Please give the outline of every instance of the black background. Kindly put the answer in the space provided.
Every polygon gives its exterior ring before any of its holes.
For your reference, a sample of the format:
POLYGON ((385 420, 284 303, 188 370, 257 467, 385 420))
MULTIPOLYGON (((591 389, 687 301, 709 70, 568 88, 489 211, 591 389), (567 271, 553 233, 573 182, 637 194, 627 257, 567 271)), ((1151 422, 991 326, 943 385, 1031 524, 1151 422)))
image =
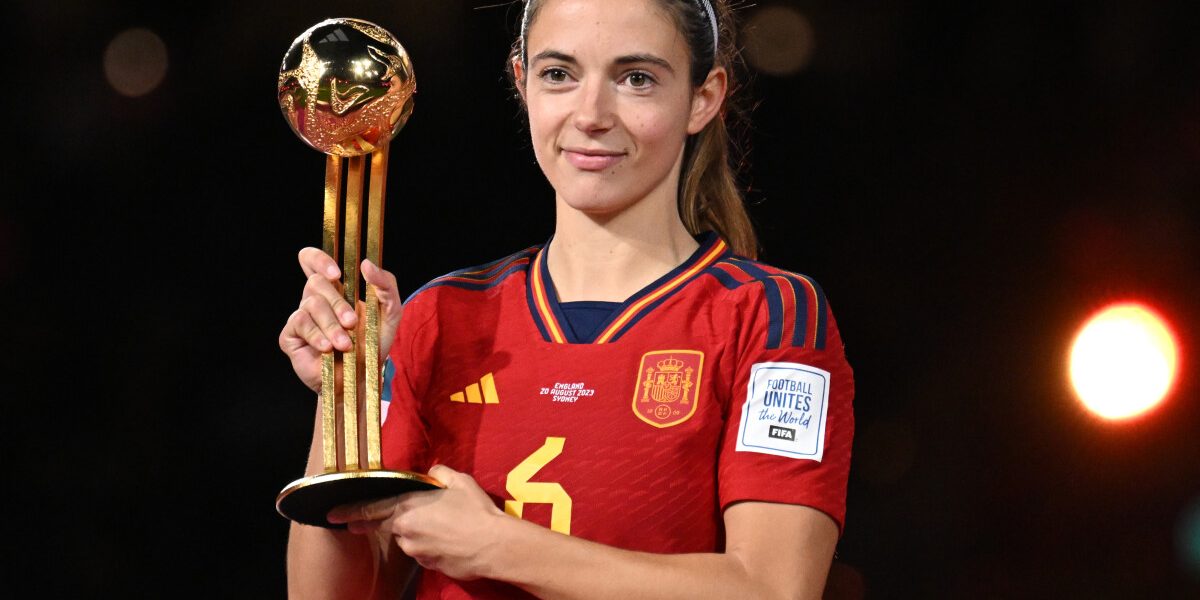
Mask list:
MULTIPOLYGON (((1200 591, 1200 566, 1189 571, 1180 551, 1187 510, 1200 510, 1200 414, 1194 373, 1200 262, 1200 40, 1189 2, 811 1, 788 2, 810 18, 818 44, 811 66, 790 78, 757 75, 747 183, 767 262, 815 276, 832 300, 857 378, 857 420, 848 521, 831 581, 831 597, 1188 597, 1200 591), (1086 415, 1068 389, 1064 367, 1070 338, 1085 316, 1113 300, 1148 301, 1173 321, 1183 349, 1179 383, 1162 407, 1134 421, 1111 425, 1086 415)), ((4 28, 6 133, 0 247, 7 417, 9 568, 50 595, 112 591, 141 596, 282 597, 287 523, 273 512, 274 495, 301 472, 311 428, 312 394, 296 381, 274 341, 302 286, 294 252, 318 242, 323 158, 292 135, 272 98, 279 61, 294 36, 323 17, 352 16, 375 21, 398 35, 413 57, 419 83, 415 116, 392 147, 385 262, 408 292, 434 276, 542 241, 552 232, 552 193, 540 175, 501 69, 519 9, 475 1, 149 3, 20 0, 4 28), (130 27, 147 27, 165 39, 171 66, 161 87, 141 98, 122 98, 106 84, 100 56, 113 36, 130 27)), ((779 569, 803 558, 779 557, 779 569)))

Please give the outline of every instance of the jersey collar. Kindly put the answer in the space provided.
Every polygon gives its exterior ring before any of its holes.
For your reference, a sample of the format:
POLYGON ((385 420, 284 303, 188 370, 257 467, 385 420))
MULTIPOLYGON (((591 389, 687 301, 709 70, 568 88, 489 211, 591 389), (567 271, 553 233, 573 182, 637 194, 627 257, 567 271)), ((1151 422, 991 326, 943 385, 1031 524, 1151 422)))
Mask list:
MULTIPOLYGON (((677 292, 698 275, 728 252, 728 246, 714 232, 708 232, 700 241, 700 247, 684 262, 626 299, 601 327, 600 332, 592 343, 601 344, 615 342, 639 321, 677 292)), ((545 341, 562 344, 571 343, 582 343, 570 328, 561 309, 546 262, 546 253, 550 245, 548 241, 537 253, 530 265, 527 281, 527 298, 532 316, 545 341)))

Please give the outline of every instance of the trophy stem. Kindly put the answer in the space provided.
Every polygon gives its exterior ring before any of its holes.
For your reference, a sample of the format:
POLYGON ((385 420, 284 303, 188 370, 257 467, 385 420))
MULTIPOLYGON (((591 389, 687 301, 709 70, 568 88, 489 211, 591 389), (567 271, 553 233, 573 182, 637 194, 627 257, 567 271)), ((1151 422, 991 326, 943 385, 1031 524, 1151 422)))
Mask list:
MULTIPOLYGON (((322 373, 320 399, 321 404, 323 468, 326 473, 337 472, 336 389, 335 362, 335 353, 327 353, 322 356, 322 373)), ((336 261, 338 260, 338 240, 340 229, 342 173, 342 161, 338 156, 329 155, 326 162, 325 193, 322 245, 324 252, 336 261)))
MULTIPOLYGON (((344 298, 350 306, 356 306, 359 295, 361 218, 365 169, 365 157, 357 156, 348 159, 343 248, 343 290, 344 298)), ((357 334, 351 334, 352 349, 343 353, 343 424, 345 465, 347 469, 360 468, 359 450, 357 384, 358 362, 358 345, 357 334)))
MULTIPOLYGON (((380 308, 375 286, 368 284, 366 294, 367 302, 365 371, 366 446, 368 469, 382 469, 380 429, 381 417, 381 393, 379 357, 380 339, 379 323, 380 319, 380 308)), ((368 206, 367 257, 374 265, 381 267, 386 180, 388 157, 388 147, 384 146, 371 154, 371 171, 368 206)))

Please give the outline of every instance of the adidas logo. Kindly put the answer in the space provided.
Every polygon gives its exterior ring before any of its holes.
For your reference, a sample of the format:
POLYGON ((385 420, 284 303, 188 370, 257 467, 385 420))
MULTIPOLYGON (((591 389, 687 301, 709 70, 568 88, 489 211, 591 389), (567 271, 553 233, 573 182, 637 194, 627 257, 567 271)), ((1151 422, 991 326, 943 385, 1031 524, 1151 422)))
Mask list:
POLYGON ((478 383, 473 383, 465 388, 464 392, 456 392, 449 397, 452 402, 482 404, 499 404, 499 398, 496 389, 493 373, 488 373, 482 377, 478 383))

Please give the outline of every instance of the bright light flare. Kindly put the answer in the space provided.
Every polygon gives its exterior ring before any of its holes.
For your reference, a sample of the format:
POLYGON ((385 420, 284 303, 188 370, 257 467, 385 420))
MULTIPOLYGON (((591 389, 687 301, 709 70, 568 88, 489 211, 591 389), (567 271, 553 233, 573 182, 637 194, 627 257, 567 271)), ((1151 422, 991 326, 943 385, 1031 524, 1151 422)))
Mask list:
POLYGON ((1077 335, 1070 352, 1070 380, 1080 400, 1091 411, 1104 419, 1119 420, 1137 416, 1159 404, 1170 390, 1176 376, 1177 354, 1176 342, 1165 320, 1152 310, 1138 303, 1121 303, 1106 307, 1090 318, 1077 335))

